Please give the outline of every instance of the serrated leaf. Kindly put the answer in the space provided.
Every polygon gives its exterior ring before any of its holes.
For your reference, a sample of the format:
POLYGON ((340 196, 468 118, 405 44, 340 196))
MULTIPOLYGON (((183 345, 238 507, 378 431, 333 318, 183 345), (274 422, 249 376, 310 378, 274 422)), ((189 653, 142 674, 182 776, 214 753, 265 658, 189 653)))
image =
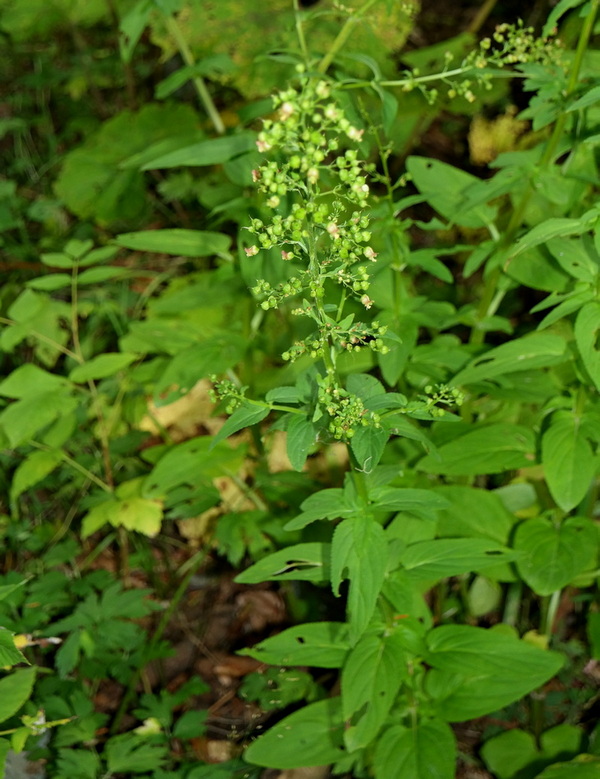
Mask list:
POLYGON ((344 742, 350 752, 364 747, 374 740, 382 726, 394 702, 396 696, 404 680, 409 677, 406 662, 407 657, 402 636, 395 633, 384 635, 365 634, 350 651, 343 668, 341 678, 342 700, 342 714, 349 723, 344 733, 344 742))
POLYGON ((543 517, 535 517, 522 523, 517 529, 515 536, 514 547, 521 555, 516 562, 521 578, 539 595, 549 595, 567 585, 578 575, 593 567, 598 548, 598 532, 594 523, 584 517, 568 517, 557 528, 551 520, 543 517))
POLYGON ((451 728, 444 722, 437 720, 427 720, 415 723, 412 728, 396 725, 386 730, 376 745, 374 767, 375 779, 453 779, 455 775, 457 750, 455 738, 451 728))
POLYGON ((270 408, 262 406, 248 404, 242 406, 235 410, 212 440, 211 449, 217 445, 217 444, 240 430, 258 423, 267 417, 270 412, 270 408))
POLYGON ((289 546, 265 557, 237 576, 235 581, 240 583, 249 584, 259 583, 263 581, 292 580, 303 580, 317 582, 327 581, 329 577, 330 565, 330 544, 315 542, 311 542, 289 546))
POLYGON ((600 391, 600 352, 596 347, 598 335, 600 328, 600 303, 593 301, 583 305, 577 316, 574 329, 577 346, 585 367, 597 389, 600 391))
POLYGON ((130 774, 135 773, 142 773, 155 770, 167 757, 166 745, 149 743, 139 736, 127 733, 126 734, 114 736, 107 742, 105 752, 109 772, 130 774))
POLYGON ((382 527, 367 512, 350 519, 346 519, 337 526, 334 532, 331 548, 331 583, 334 594, 338 595, 341 582, 349 578, 348 609, 351 627, 351 635, 354 640, 363 633, 373 615, 378 597, 384 580, 388 557, 388 542, 382 527))
POLYGON ((351 448, 362 470, 368 473, 376 467, 380 460, 390 435, 383 427, 377 428, 371 425, 358 427, 351 441, 351 448))
POLYGON ((566 341, 559 336, 548 333, 535 333, 522 338, 516 339, 493 349, 476 358, 453 378, 453 384, 463 385, 516 372, 554 365, 566 359, 566 341))
POLYGON ((18 466, 13 475, 10 493, 10 497, 13 502, 24 492, 36 484, 50 474, 62 461, 62 454, 60 450, 50 450, 46 451, 36 451, 26 457, 18 466))
POLYGON ((15 645, 13 635, 13 633, 0 626, 0 667, 8 667, 22 663, 30 664, 29 662, 21 652, 15 645))
POLYGON ((497 710, 517 700, 546 682, 559 671, 564 663, 564 657, 554 652, 540 649, 524 641, 496 630, 457 625, 449 625, 436 628, 429 633, 427 641, 429 649, 425 659, 432 668, 426 676, 426 689, 434 701, 439 718, 449 722, 458 722, 478 717, 497 710))
POLYGON ((296 471, 302 471, 307 458, 308 454, 316 439, 316 429, 313 423, 303 415, 294 414, 288 424, 286 432, 287 434, 286 444, 287 454, 291 464, 296 471))
POLYGON ((501 423, 497 423, 476 428, 440 447, 435 454, 426 455, 417 465, 418 469, 431 473, 454 475, 471 475, 500 473, 507 470, 524 467, 535 463, 535 438, 532 430, 524 426, 501 423))
POLYGON ((271 727, 266 733, 250 744, 244 755, 246 762, 262 766, 283 769, 327 765, 335 762, 344 757, 343 744, 344 723, 342 718, 340 698, 328 698, 304 707, 271 727))
POLYGON ((289 628, 255 645, 250 649, 242 649, 240 654, 251 656, 261 662, 273 665, 298 665, 322 668, 340 668, 349 649, 348 630, 347 624, 338 622, 319 622, 317 623, 307 623, 289 628))

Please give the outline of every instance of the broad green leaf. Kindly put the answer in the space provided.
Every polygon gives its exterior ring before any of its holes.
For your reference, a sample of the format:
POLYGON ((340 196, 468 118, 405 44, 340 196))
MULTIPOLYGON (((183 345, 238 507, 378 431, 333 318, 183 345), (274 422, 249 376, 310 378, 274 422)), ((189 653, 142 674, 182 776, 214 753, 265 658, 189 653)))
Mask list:
POLYGON ((7 597, 20 587, 26 583, 27 579, 28 578, 24 578, 18 582, 0 586, 0 601, 4 600, 7 597))
POLYGON ((577 346, 585 367, 597 389, 600 391, 600 352, 596 347, 598 335, 600 328, 600 303, 593 301, 584 305, 577 316, 574 329, 577 346))
POLYGON ((86 269, 81 272, 78 277, 78 285, 83 286, 89 284, 96 284, 103 283, 107 281, 127 276, 130 274, 130 270, 125 267, 107 266, 109 267, 100 266, 86 269))
POLYGON ((256 135, 251 132, 245 131, 235 135, 208 140, 167 153, 145 163, 141 169, 146 170, 163 169, 184 166, 209 166, 223 163, 245 152, 252 151, 255 147, 256 135))
POLYGON ((559 336, 548 333, 536 333, 522 338, 516 339, 491 350, 478 357, 452 379, 454 385, 470 384, 485 379, 489 379, 516 372, 554 365, 567 359, 565 340, 559 336))
POLYGON ((547 730, 541 735, 540 742, 541 749, 537 748, 534 736, 524 731, 516 729, 505 732, 486 741, 481 750, 481 754, 488 768, 500 779, 512 779, 517 775, 524 778, 538 776, 540 770, 560 757, 564 759, 571 753, 573 757, 579 753, 583 734, 581 729, 572 725, 564 724, 547 730))
POLYGON ((44 428, 60 416, 72 412, 77 404, 75 400, 69 397, 62 391, 50 391, 28 396, 12 403, 0 413, 0 427, 6 435, 12 448, 26 443, 44 428))
POLYGON ((15 645, 13 635, 13 633, 0 626, 0 667, 7 667, 23 663, 29 664, 29 662, 21 652, 15 645))
POLYGON ((0 679, 0 724, 17 713, 30 697, 32 692, 36 674, 36 669, 32 668, 26 669, 19 669, 0 679))
POLYGON ((48 372, 30 363, 28 363, 17 368, 5 379, 0 384, 0 395, 15 399, 21 399, 63 389, 67 389, 71 386, 69 381, 65 378, 48 372))
POLYGON ((481 204, 467 210, 462 207, 462 203, 465 199, 465 193, 468 188, 478 182, 477 178, 466 172, 434 159, 412 156, 407 159, 406 166, 418 190, 426 196, 430 204, 443 216, 450 221, 465 227, 482 227, 494 221, 496 214, 496 209, 486 204, 481 204))
POLYGON ((221 441, 232 435, 240 430, 258 423, 267 417, 270 412, 270 408, 260 405, 253 405, 247 404, 241 406, 233 412, 216 435, 212 438, 211 449, 221 441))
POLYGON ((565 660, 560 654, 537 648, 526 642, 497 630, 456 625, 438 627, 431 631, 427 640, 429 650, 426 654, 425 660, 432 668, 426 676, 426 690, 435 701, 439 718, 451 722, 472 719, 497 710, 520 698, 546 682, 559 671, 565 660))
POLYGON ((208 482, 227 471, 235 472, 239 470, 245 454, 244 446, 233 449, 225 444, 220 444, 212 448, 210 436, 202 436, 171 446, 162 455, 149 475, 145 478, 141 494, 145 498, 161 498, 174 488, 181 485, 195 485, 199 482, 208 482))
POLYGON ((546 769, 535 778, 537 779, 600 779, 600 757, 593 755, 587 755, 583 754, 569 762, 556 763, 546 769))
POLYGON ((594 210, 589 210, 579 218, 567 218, 559 217, 551 218, 534 227, 517 241, 509 255, 509 261, 523 252, 555 238, 581 234, 588 231, 593 223, 598 217, 598 213, 594 210))
POLYGON ((248 568, 237 576, 235 581, 245 584, 253 584, 265 581, 292 580, 304 580, 316 582, 321 582, 329 580, 330 562, 330 544, 315 542, 293 545, 269 555, 248 568))
POLYGON ((413 727, 393 726, 386 730, 376 744, 374 764, 375 779, 451 779, 455 777, 457 751, 455 738, 451 728, 443 721, 435 719, 417 722, 413 727))
POLYGON ((85 516, 82 521, 82 538, 86 538, 108 523, 116 527, 123 527, 128 530, 134 530, 151 537, 157 535, 160 529, 163 515, 162 506, 156 501, 134 496, 121 500, 111 499, 92 508, 85 516))
POLYGON ((317 623, 307 623, 289 628, 255 645, 251 648, 241 650, 240 654, 251 656, 261 662, 273 665, 298 665, 322 668, 341 668, 349 648, 348 627, 345 623, 333 622, 319 622, 317 623))
POLYGON ((529 466, 535 462, 535 439, 533 431, 527 427, 505 423, 498 423, 489 425, 482 425, 440 447, 435 454, 426 455, 418 464, 418 469, 430 473, 452 475, 471 475, 500 473, 504 471, 529 466))
POLYGON ((581 502, 591 485, 596 472, 596 459, 589 442, 583 433, 580 419, 573 413, 558 413, 553 416, 551 424, 542 437, 542 461, 545 476, 551 495, 563 511, 569 512, 581 502))
POLYGON ((287 769, 331 764, 344 757, 343 744, 344 723, 342 718, 340 698, 328 698, 304 707, 283 719, 272 727, 249 746, 244 755, 246 762, 270 768, 287 769))
POLYGON ((600 102, 600 86, 595 86, 586 91, 584 95, 573 102, 565 111, 570 112, 581 110, 597 104, 600 102))
POLYGON ((117 235, 114 240, 119 246, 136 251, 143 251, 190 257, 204 257, 214 255, 223 255, 227 253, 231 244, 231 238, 224 234, 215 232, 181 229, 174 228, 142 231, 117 235))
POLYGON ((284 525, 284 530, 295 530, 300 529, 315 521, 322 519, 336 519, 353 513, 356 509, 345 500, 344 491, 339 488, 329 488, 331 489, 320 490, 307 498, 301 505, 302 513, 284 525))
POLYGON ((311 448, 315 443, 317 431, 313 423, 305 415, 293 414, 288 424, 286 432, 287 434, 286 445, 288 457, 293 468, 297 471, 302 471, 309 452, 311 448))
POLYGON ((67 274, 48 274, 28 281, 24 284, 27 288, 43 291, 55 291, 59 289, 64 289, 70 287, 72 282, 71 276, 67 274))
POLYGON ((138 169, 120 169, 120 164, 136 153, 144 150, 158 141, 175 136, 190 135, 197 130, 198 116, 189 105, 172 103, 168 104, 147 104, 139 111, 123 111, 104 122, 96 131, 89 134, 84 143, 67 154, 55 185, 56 192, 70 210, 82 219, 94 219, 103 224, 118 224, 122 230, 125 225, 138 223, 148 211, 148 201, 144 176, 138 169))
POLYGON ((331 584, 334 594, 338 595, 341 582, 349 578, 348 609, 351 626, 351 636, 354 640, 363 633, 373 615, 378 597, 384 580, 388 557, 388 544, 383 528, 367 513, 363 513, 350 519, 346 519, 337 526, 334 532, 331 548, 331 584))
POLYGON ((531 588, 539 595, 549 595, 567 585, 578 575, 594 567, 598 546, 598 530, 592 521, 583 517, 569 517, 557 527, 551 520, 543 517, 535 517, 525 521, 518 527, 515 535, 514 546, 520 554, 517 564, 520 575, 531 588))
POLYGON ((386 511, 401 511, 410 512, 429 519, 436 519, 439 511, 448 507, 448 502, 443 496, 430 490, 414 488, 391 488, 385 487, 380 489, 370 490, 369 495, 376 509, 386 511))
POLYGON ((488 538, 505 545, 515 521, 514 515, 506 509, 498 496, 487 490, 457 485, 435 487, 436 493, 442 496, 448 501, 447 508, 442 508, 438 516, 437 535, 441 537, 463 536, 464 537, 488 538))
POLYGON ((13 475, 10 493, 11 501, 15 501, 20 495, 43 479, 53 471, 62 461, 62 454, 60 450, 44 450, 40 451, 36 451, 26 457, 18 466, 13 475))
POLYGON ((383 427, 377 428, 371 425, 358 427, 351 441, 351 448, 362 470, 369 472, 376 467, 380 460, 384 450, 390 434, 383 427))
POLYGON ((341 677, 342 703, 343 718, 349 722, 344 734, 344 742, 350 752, 366 746, 375 739, 385 720, 394 702, 396 696, 404 680, 408 678, 407 657, 403 636, 393 632, 386 635, 365 634, 350 651, 343 668, 341 677))
POLYGON ((515 559, 515 553, 491 541, 481 538, 463 538, 459 539, 438 539, 411 544, 400 556, 400 562, 413 578, 420 580, 436 580, 468 572, 478 572, 496 564, 509 562, 515 559))
POLYGON ((554 238, 547 242, 548 248, 560 266, 570 275, 577 280, 593 284, 598 276, 599 268, 597 263, 589 254, 581 240, 575 240, 567 238, 554 238))
POLYGON ((559 0, 559 1, 550 12, 542 30, 542 36, 546 37, 553 34, 560 18, 571 9, 584 5, 587 0, 559 0))
POLYGON ((113 375, 124 369, 137 359, 138 355, 131 353, 107 353, 101 354, 72 369, 69 375, 69 379, 76 383, 85 383, 92 380, 102 379, 113 375))

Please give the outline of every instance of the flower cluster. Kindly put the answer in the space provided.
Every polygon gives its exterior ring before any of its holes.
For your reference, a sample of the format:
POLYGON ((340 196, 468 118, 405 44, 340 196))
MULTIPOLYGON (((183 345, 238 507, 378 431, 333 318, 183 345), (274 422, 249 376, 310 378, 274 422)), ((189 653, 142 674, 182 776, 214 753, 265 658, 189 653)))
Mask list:
POLYGON ((359 397, 349 392, 339 385, 330 372, 324 377, 318 377, 318 394, 319 406, 327 413, 330 418, 328 430, 335 439, 342 440, 348 440, 354 436, 357 427, 366 426, 380 427, 380 418, 378 414, 367 410, 359 397))
POLYGON ((215 375, 210 375, 209 379, 212 385, 209 391, 209 397, 214 404, 218 403, 222 401, 226 402, 225 413, 232 414, 235 410, 241 406, 245 395, 246 387, 241 387, 229 379, 220 379, 215 375))
POLYGON ((261 298, 262 309, 277 308, 285 299, 295 296, 304 298, 302 305, 294 309, 293 314, 307 316, 315 322, 316 330, 306 341, 296 343, 284 353, 284 359, 292 361, 303 354, 320 357, 331 350, 357 349, 368 344, 371 349, 388 351, 382 339, 385 330, 361 324, 340 327, 325 314, 324 300, 327 287, 333 284, 342 288, 342 301, 337 314, 341 316, 346 298, 355 298, 367 311, 374 303, 367 293, 370 285, 370 273, 365 262, 376 263, 377 253, 370 244, 369 218, 364 211, 369 193, 365 166, 355 148, 341 149, 342 143, 361 142, 363 131, 352 124, 334 100, 328 82, 306 78, 300 87, 287 89, 275 97, 276 118, 267 120, 258 136, 257 147, 262 152, 282 152, 278 160, 269 160, 253 173, 254 182, 266 196, 266 205, 274 212, 269 222, 254 217, 247 229, 256 237, 256 243, 244 249, 248 256, 255 256, 260 250, 281 247, 281 260, 294 263, 296 270, 292 277, 275 287, 263 279, 258 280, 252 292, 261 298))
POLYGON ((405 72, 406 78, 401 82, 394 82, 405 91, 419 89, 431 105, 435 102, 439 95, 438 88, 428 86, 434 80, 440 80, 447 85, 446 95, 451 98, 461 96, 471 103, 477 100, 473 88, 481 86, 488 90, 492 88, 493 69, 529 63, 556 64, 560 57, 560 43, 556 39, 537 37, 532 27, 524 27, 521 20, 516 24, 499 24, 491 38, 485 38, 480 42, 479 47, 468 54, 457 67, 451 67, 455 56, 450 52, 445 53, 445 68, 440 74, 422 76, 417 69, 405 72))

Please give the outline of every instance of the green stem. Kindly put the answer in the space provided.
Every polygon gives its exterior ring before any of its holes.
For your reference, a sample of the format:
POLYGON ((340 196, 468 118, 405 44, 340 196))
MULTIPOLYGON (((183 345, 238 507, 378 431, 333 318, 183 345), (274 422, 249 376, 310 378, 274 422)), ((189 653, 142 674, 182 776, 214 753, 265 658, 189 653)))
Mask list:
MULTIPOLYGON (((163 634, 188 587, 191 580, 197 570, 206 558, 206 552, 202 549, 186 564, 187 572, 181 581, 168 607, 163 613, 158 625, 152 636, 146 651, 146 656, 151 658, 153 652, 162 638, 163 634)), ((130 679, 110 730, 111 735, 118 732, 121 722, 134 695, 136 687, 143 672, 145 664, 138 667, 130 679)))
POLYGON ((552 635, 555 620, 561 597, 561 590, 557 590, 550 596, 545 598, 543 602, 543 613, 541 625, 541 633, 549 639, 552 635))
MULTIPOLYGON (((63 450, 60 453, 63 460, 74 469, 86 476, 91 481, 105 491, 112 494, 113 491, 109 484, 106 483, 82 465, 68 455, 63 450)), ((50 451, 50 447, 44 445, 32 440, 27 443, 35 448, 46 451, 50 451)))
MULTIPOLYGON (((30 330, 28 333, 29 336, 36 338, 50 345, 58 351, 81 364, 83 361, 79 356, 69 349, 63 346, 54 340, 34 330, 30 330)), ((10 326, 15 326, 21 323, 4 317, 0 317, 0 324, 4 324, 10 326)))
POLYGON ((304 33, 302 22, 300 5, 299 4, 299 0, 293 0, 293 7, 294 11, 296 32, 297 34, 300 47, 305 64, 308 65, 309 59, 309 54, 304 33))
POLYGON ((519 620, 519 616, 521 607, 523 588, 523 581, 519 581, 509 584, 506 595, 504 611, 502 622, 507 625, 516 626, 519 620))
MULTIPOLYGON (((212 122, 215 129, 218 134, 224 134, 226 130, 224 123, 201 76, 196 76, 192 80, 202 104, 212 122)), ((165 21, 169 34, 173 37, 181 55, 186 65, 192 67, 197 64, 195 58, 187 43, 179 25, 173 16, 165 16, 165 21)))
POLYGON ((356 23, 378 0, 367 0, 364 6, 354 13, 347 19, 331 46, 328 52, 324 56, 318 64, 317 69, 320 73, 326 73, 338 51, 345 45, 356 23))

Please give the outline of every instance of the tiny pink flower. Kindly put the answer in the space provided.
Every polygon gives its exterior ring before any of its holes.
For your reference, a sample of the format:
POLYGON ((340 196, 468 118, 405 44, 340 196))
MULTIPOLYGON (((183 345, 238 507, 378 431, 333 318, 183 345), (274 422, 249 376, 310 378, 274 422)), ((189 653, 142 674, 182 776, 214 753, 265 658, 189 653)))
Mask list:
POLYGON ((256 145, 259 152, 265 152, 271 149, 272 147, 267 141, 259 139, 256 141, 256 145))
POLYGON ((257 255, 259 251, 259 248, 255 245, 254 245, 250 247, 245 247, 244 250, 247 256, 249 257, 257 255))
POLYGON ((259 170, 253 168, 252 173, 252 181, 255 183, 259 181, 261 177, 260 172, 259 170))
POLYGON ((370 297, 366 294, 362 296, 360 300, 367 310, 371 308, 373 304, 373 301, 369 298, 370 297))
POLYGON ((294 258, 294 256, 293 252, 287 252, 283 250, 282 249, 281 255, 283 260, 290 260, 294 258))
POLYGON ((281 106, 279 112, 279 116, 282 121, 286 120, 295 112, 295 108, 291 102, 285 101, 281 106))
POLYGON ((377 253, 372 249, 373 248, 369 246, 365 248, 364 252, 364 256, 368 259, 374 262, 376 261, 377 253))

